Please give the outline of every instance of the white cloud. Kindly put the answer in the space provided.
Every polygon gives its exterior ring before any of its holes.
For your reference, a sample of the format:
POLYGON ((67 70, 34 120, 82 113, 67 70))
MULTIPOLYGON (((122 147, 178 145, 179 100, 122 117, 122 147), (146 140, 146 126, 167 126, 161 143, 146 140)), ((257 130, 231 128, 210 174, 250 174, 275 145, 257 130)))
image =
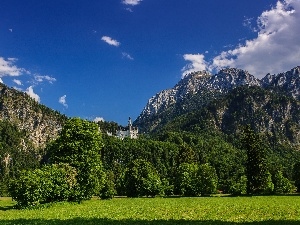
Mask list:
POLYGON ((13 82, 20 86, 22 85, 22 82, 20 80, 14 79, 13 78, 13 82))
POLYGON ((96 122, 96 123, 100 121, 104 122, 105 121, 103 117, 94 117, 96 118, 92 121, 96 122))
POLYGON ((36 101, 39 102, 40 102, 40 98, 35 92, 34 94, 33 87, 31 86, 27 88, 25 92, 32 98, 36 101))
POLYGON ((13 29, 9 29, 10 32, 13 32, 13 29))
POLYGON ((204 59, 204 55, 202 54, 186 54, 183 56, 186 61, 190 61, 192 63, 187 64, 182 70, 182 77, 183 77, 188 74, 195 71, 201 71, 206 70, 208 69, 207 64, 207 63, 204 59))
POLYGON ((125 52, 122 52, 123 59, 124 58, 126 58, 130 60, 134 60, 134 58, 129 54, 125 52))
POLYGON ((2 79, 0 77, 0 83, 3 83, 2 79))
POLYGON ((56 79, 47 75, 44 76, 36 74, 34 76, 35 81, 40 82, 38 83, 42 82, 47 81, 52 84, 52 83, 56 81, 56 79))
POLYGON ((66 108, 68 108, 68 106, 66 102, 66 95, 64 95, 59 98, 59 103, 61 104, 66 108))
MULTIPOLYGON (((268 73, 274 74, 286 71, 296 66, 300 66, 300 40, 299 36, 300 32, 300 0, 287 0, 283 1, 277 1, 277 4, 269 10, 263 12, 257 19, 257 27, 252 29, 257 32, 257 37, 251 40, 247 40, 242 44, 220 53, 215 57, 207 62, 204 59, 204 57, 187 54, 191 57, 184 59, 191 61, 191 64, 184 68, 184 71, 191 71, 197 69, 202 70, 206 65, 208 70, 212 71, 221 69, 227 67, 234 67, 246 70, 255 76, 259 78, 263 77, 268 73)), ((244 25, 248 25, 252 21, 247 20, 244 25)))
POLYGON ((123 0, 122 3, 126 5, 130 5, 133 6, 137 5, 141 2, 143 1, 141 0, 123 0))
POLYGON ((13 58, 4 59, 3 57, 0 57, 0 77, 9 76, 19 76, 23 74, 26 70, 22 68, 18 68, 14 63, 17 59, 13 58))
POLYGON ((118 47, 120 44, 121 43, 116 40, 112 39, 113 38, 106 36, 104 36, 100 39, 102 40, 108 44, 111 45, 118 47))

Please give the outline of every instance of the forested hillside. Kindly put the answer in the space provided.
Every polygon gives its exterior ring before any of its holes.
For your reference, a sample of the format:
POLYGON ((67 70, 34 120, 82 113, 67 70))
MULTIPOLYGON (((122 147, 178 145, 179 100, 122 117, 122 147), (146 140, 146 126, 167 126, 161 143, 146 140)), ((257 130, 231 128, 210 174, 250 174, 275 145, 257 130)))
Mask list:
POLYGON ((67 117, 37 102, 25 93, 16 90, 8 87, 1 83, 0 84, 0 194, 7 194, 7 186, 9 182, 9 179, 16 177, 19 171, 26 169, 35 168, 39 166, 41 161, 45 154, 44 148, 50 141, 55 139, 67 119, 67 117))

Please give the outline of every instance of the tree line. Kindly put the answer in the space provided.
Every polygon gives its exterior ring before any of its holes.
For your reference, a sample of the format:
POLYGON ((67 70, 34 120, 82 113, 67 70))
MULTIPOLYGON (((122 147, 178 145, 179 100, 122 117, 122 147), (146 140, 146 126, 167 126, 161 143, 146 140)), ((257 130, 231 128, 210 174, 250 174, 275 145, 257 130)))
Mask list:
MULTIPOLYGON (((75 201, 80 202, 96 195, 103 199, 111 198, 116 195, 132 197, 146 196, 151 197, 168 195, 189 196, 203 196, 215 193, 227 193, 235 195, 248 194, 273 194, 290 193, 300 189, 300 175, 299 156, 297 152, 290 152, 288 156, 277 152, 270 153, 261 136, 251 130, 249 126, 244 128, 239 140, 234 143, 217 134, 203 133, 194 134, 185 132, 166 132, 152 136, 141 136, 138 140, 126 139, 122 140, 112 137, 100 132, 99 126, 95 123, 76 118, 72 118, 66 122, 58 138, 48 144, 45 150, 46 154, 40 165, 28 166, 21 171, 20 166, 17 173, 10 177, 9 181, 9 193, 17 202, 17 206, 21 208, 56 201, 75 201), (272 164, 275 158, 282 159, 282 164, 272 164), (289 160, 289 166, 282 165, 289 160)), ((2 167, 1 172, 5 173, 2 167)))

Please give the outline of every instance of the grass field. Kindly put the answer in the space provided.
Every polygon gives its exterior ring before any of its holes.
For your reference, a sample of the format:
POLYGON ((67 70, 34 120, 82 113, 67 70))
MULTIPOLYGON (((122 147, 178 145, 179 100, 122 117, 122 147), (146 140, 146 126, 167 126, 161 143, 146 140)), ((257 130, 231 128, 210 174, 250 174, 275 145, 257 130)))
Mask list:
POLYGON ((8 198, 0 198, 0 225, 5 224, 9 225, 18 224, 47 224, 76 225, 95 224, 118 225, 130 224, 134 225, 143 224, 156 225, 187 224, 195 225, 197 224, 206 225, 210 224, 221 225, 239 224, 260 225, 300 225, 300 196, 261 196, 259 197, 212 197, 190 198, 118 198, 111 200, 99 200, 95 199, 78 204, 70 203, 56 203, 42 208, 27 210, 17 210, 13 208, 15 203, 8 198))

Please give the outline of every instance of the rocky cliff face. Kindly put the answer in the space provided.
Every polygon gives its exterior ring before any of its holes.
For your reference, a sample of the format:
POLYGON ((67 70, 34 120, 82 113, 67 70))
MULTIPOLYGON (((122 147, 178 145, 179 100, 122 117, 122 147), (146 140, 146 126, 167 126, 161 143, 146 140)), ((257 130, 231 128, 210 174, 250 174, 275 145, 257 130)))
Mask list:
POLYGON ((242 86, 233 90, 219 99, 212 101, 198 110, 177 117, 163 127, 164 130, 179 131, 188 131, 192 132, 196 130, 217 130, 229 135, 240 134, 242 126, 250 124, 255 131, 267 137, 269 141, 279 143, 296 146, 300 146, 300 103, 292 97, 280 94, 271 90, 267 90, 260 87, 254 86, 250 87, 246 86, 242 86))
POLYGON ((33 144, 37 148, 45 146, 46 142, 55 138, 58 134, 58 132, 61 128, 64 122, 67 118, 63 115, 58 112, 38 103, 30 97, 25 93, 12 89, 0 83, 0 120, 7 120, 16 125, 20 130, 24 131, 29 139, 33 144))
POLYGON ((300 100, 300 66, 298 66, 289 71, 275 75, 267 74, 262 80, 263 86, 266 88, 276 88, 288 93, 296 99, 300 100))
POLYGON ((300 67, 295 67, 290 71, 276 75, 266 75, 261 81, 246 71, 234 68, 222 69, 219 73, 212 75, 205 71, 197 72, 189 74, 171 89, 164 90, 151 98, 149 100, 143 111, 134 123, 144 131, 149 131, 153 130, 162 122, 166 122, 174 117, 194 109, 214 99, 216 99, 234 89, 241 86, 255 86, 265 88, 271 88, 280 90, 287 94, 292 96, 298 100, 300 97, 300 67), (193 100, 194 104, 190 104, 193 100), (168 114, 168 118, 166 118, 166 114, 168 114), (195 105, 192 108, 191 105, 195 105))
POLYGON ((241 70, 237 69, 223 69, 218 74, 212 75, 206 71, 202 71, 191 73, 187 75, 174 86, 174 88, 164 90, 158 93, 150 99, 138 119, 144 118, 158 113, 166 109, 170 106, 182 100, 188 96, 194 95, 198 93, 207 92, 207 90, 218 92, 224 92, 226 93, 230 90, 238 86, 245 85, 251 86, 256 85, 261 86, 261 81, 257 79, 246 71, 241 70))

